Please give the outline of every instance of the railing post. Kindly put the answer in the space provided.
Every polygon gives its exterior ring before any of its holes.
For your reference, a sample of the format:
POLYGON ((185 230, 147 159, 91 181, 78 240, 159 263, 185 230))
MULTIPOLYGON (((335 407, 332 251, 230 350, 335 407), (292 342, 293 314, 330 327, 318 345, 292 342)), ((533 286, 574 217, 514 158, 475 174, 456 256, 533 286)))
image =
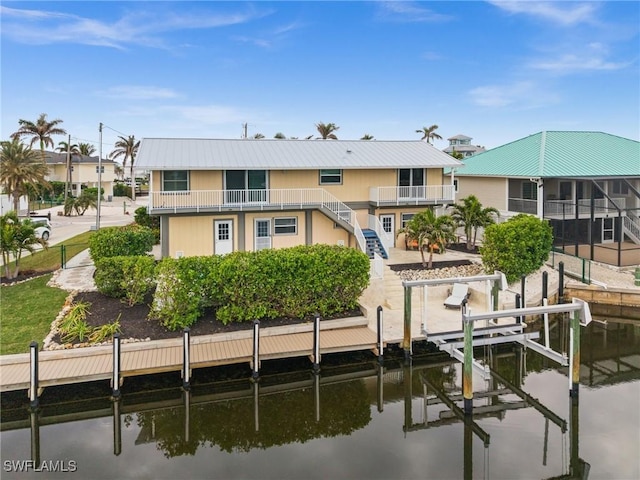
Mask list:
POLYGON ((526 285, 526 275, 522 275, 521 278, 521 304, 524 309, 526 306, 526 297, 525 293, 526 285))
POLYGON ((320 340, 320 315, 316 312, 314 319, 313 342, 313 367, 314 373, 318 373, 320 369, 320 346, 319 348, 320 340))
POLYGON ((411 302, 412 288, 409 286, 404 286, 404 334, 402 346, 404 350, 405 358, 408 358, 412 356, 412 349, 411 326, 411 302))
POLYGON ((559 281, 559 289, 558 291, 559 303, 564 303, 564 262, 560 261, 558 265, 559 281))
POLYGON ((259 376, 259 334, 260 322, 256 318, 253 325, 253 364, 252 379, 257 380, 259 376))
POLYGON ((113 359, 112 384, 112 397, 117 399, 121 396, 120 387, 120 367, 121 369, 120 360, 120 334, 116 333, 113 338, 113 359))
POLYGON ((466 318, 467 312, 466 304, 463 304, 464 345, 463 379, 463 380, 464 414, 467 415, 472 415, 473 409, 473 384, 472 380, 473 374, 473 322, 466 318))
POLYGON ((183 331, 183 368, 182 372, 183 384, 183 389, 186 390, 190 389, 190 329, 189 327, 185 327, 183 331))
POLYGON ((548 274, 545 270, 542 274, 542 298, 547 300, 548 296, 548 274))
POLYGON ((38 342, 32 341, 30 344, 30 387, 29 391, 30 407, 33 409, 37 409, 39 402, 38 394, 39 384, 39 376, 38 353, 38 342))
POLYGON ((384 344, 383 333, 383 307, 378 305, 377 310, 377 340, 378 358, 378 362, 382 364, 384 360, 383 355, 384 344))
MULTIPOLYGON (((516 309, 520 309, 521 307, 521 298, 520 294, 516 293, 515 298, 515 307, 516 309)), ((518 316, 517 318, 516 316, 516 323, 520 324, 523 320, 523 318, 522 316, 518 316)))

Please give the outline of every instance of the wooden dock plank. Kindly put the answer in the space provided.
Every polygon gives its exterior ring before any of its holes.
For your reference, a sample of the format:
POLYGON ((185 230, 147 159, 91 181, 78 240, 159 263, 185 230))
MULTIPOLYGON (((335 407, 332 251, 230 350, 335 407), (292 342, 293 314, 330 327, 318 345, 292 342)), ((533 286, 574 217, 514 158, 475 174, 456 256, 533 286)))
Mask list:
MULTIPOLYGON (((40 386, 69 384, 100 379, 110 379, 113 366, 113 349, 109 347, 97 347, 65 351, 39 352, 39 376, 40 386)), ((121 349, 121 375, 126 376, 180 370, 183 362, 182 342, 173 341, 158 341, 123 345, 121 349)), ((191 345, 191 368, 251 361, 253 352, 253 337, 245 336, 240 338, 230 338, 216 341, 201 337, 191 345)), ((311 354, 313 350, 313 331, 263 335, 260 339, 260 359, 304 356, 311 354)), ((375 347, 376 334, 365 326, 322 330, 320 334, 320 348, 322 352, 370 349, 375 347)), ((30 370, 28 354, 4 356, 0 362, 0 391, 28 389, 30 370)))

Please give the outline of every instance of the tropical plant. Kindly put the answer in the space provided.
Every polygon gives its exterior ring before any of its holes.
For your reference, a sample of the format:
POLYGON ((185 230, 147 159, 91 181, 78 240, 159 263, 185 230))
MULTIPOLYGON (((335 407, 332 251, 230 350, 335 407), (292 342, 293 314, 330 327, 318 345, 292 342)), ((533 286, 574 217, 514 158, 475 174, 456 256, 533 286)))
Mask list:
POLYGON ((120 164, 116 163, 115 162, 114 169, 114 173, 118 179, 123 180, 124 176, 124 169, 120 164))
POLYGON ((256 133, 253 137, 253 139, 263 139, 265 138, 264 134, 260 133, 256 133))
POLYGON ((453 152, 449 152, 449 155, 456 159, 460 160, 464 159, 464 155, 462 153, 455 150, 451 151, 453 152))
POLYGON ((361 138, 360 140, 373 140, 374 138, 374 136, 367 133, 365 133, 361 138))
POLYGON ((464 226, 466 241, 466 246, 467 250, 472 250, 475 248, 478 229, 495 223, 495 217, 499 217, 499 211, 495 208, 491 207, 483 208, 481 203, 474 194, 462 199, 462 203, 455 204, 451 215, 458 226, 464 226))
POLYGON ((416 133, 419 133, 423 135, 421 140, 426 140, 429 144, 434 139, 440 140, 443 138, 438 134, 434 132, 440 127, 434 124, 429 127, 422 127, 422 129, 416 130, 416 133))
POLYGON ((45 179, 49 172, 46 165, 30 147, 26 147, 17 138, 10 141, 6 141, 2 142, 2 149, 0 167, 0 182, 6 194, 13 198, 14 211, 18 212, 20 197, 27 194, 29 184, 35 188, 51 187, 45 179))
POLYGON ((64 216, 71 216, 74 211, 79 216, 83 216, 86 211, 90 208, 97 209, 97 191, 92 192, 84 190, 79 197, 68 197, 64 204, 64 216))
MULTIPOLYGON (((133 183, 135 181, 134 172, 134 168, 135 158, 139 149, 140 141, 136 141, 134 134, 127 137, 119 136, 119 140, 115 144, 115 149, 110 153, 109 158, 114 159, 114 160, 120 157, 123 157, 123 169, 126 169, 127 161, 130 160, 130 177, 133 183)), ((132 188, 132 200, 135 200, 135 188, 132 188)))
POLYGON ((25 136, 31 138, 30 144, 31 148, 35 142, 39 140, 40 150, 44 160, 44 150, 46 146, 54 147, 54 143, 51 137, 53 135, 63 135, 67 133, 64 129, 57 126, 63 122, 61 119, 55 119, 47 122, 47 114, 42 113, 36 122, 20 119, 18 122, 20 126, 19 130, 12 134, 12 139, 20 139, 25 136))
POLYGON ((274 139, 286 139, 286 137, 283 133, 279 132, 274 135, 274 139))
POLYGON ((532 215, 520 214, 503 223, 490 225, 485 229, 483 244, 480 248, 480 252, 484 266, 487 271, 497 270, 504 273, 509 283, 516 281, 523 275, 527 275, 539 269, 547 259, 553 243, 553 237, 552 228, 546 220, 542 220, 532 215))
POLYGON ((79 151, 81 155, 90 156, 92 156, 96 151, 96 147, 90 143, 86 143, 80 142, 78 145, 79 151))
POLYGON ((121 326, 120 321, 121 314, 119 314, 116 320, 98 327, 95 327, 89 336, 89 341, 92 343, 100 343, 113 338, 116 333, 121 333, 121 326))
POLYGON ((65 182, 64 201, 66 205, 68 194, 69 186, 71 182, 71 165, 74 156, 80 156, 81 154, 80 150, 77 144, 71 144, 67 142, 61 141, 58 145, 57 150, 61 153, 68 153, 68 161, 66 165, 66 175, 65 182))
POLYGON ((315 125, 320 135, 319 139, 320 138, 325 139, 338 139, 334 132, 341 128, 332 123, 328 123, 326 124, 321 122, 315 125))
POLYGON ((21 221, 18 217, 16 212, 9 212, 0 217, 0 248, 3 264, 5 268, 5 276, 10 279, 16 278, 18 275, 23 251, 34 252, 36 245, 41 245, 46 249, 48 245, 46 241, 36 236, 34 224, 28 219, 21 221), (13 272, 10 268, 12 257, 15 261, 13 272))
POLYGON ((421 254, 422 263, 423 267, 432 268, 433 264, 433 252, 437 249, 441 252, 445 251, 447 245, 455 240, 455 224, 451 216, 447 215, 437 216, 430 208, 418 213, 411 218, 405 227, 398 232, 405 234, 405 239, 411 241, 416 241, 421 254), (429 252, 429 259, 427 264, 424 253, 426 248, 429 252))

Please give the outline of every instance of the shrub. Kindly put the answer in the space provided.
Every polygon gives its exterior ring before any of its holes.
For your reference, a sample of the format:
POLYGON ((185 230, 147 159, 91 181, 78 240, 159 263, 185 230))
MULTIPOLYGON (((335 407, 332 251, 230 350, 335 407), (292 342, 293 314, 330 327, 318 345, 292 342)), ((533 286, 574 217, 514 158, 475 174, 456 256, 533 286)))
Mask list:
POLYGON ((178 330, 192 325, 203 314, 205 307, 217 304, 216 286, 210 284, 213 278, 212 272, 216 270, 220 259, 219 255, 204 257, 185 257, 178 259, 167 257, 158 263, 155 273, 157 284, 149 317, 157 319, 169 330, 178 330))
POLYGON ((90 254, 95 263, 100 259, 105 257, 124 256, 140 256, 144 255, 152 250, 154 243, 154 237, 151 229, 134 224, 121 227, 108 227, 102 228, 94 233, 89 240, 90 254))
POLYGON ((487 271, 499 270, 504 273, 509 283, 516 281, 523 275, 529 274, 539 269, 547 259, 552 247, 553 237, 551 226, 545 221, 530 215, 520 214, 504 223, 491 225, 485 229, 483 245, 480 250, 484 266, 487 271))
POLYGON ((113 189, 113 194, 114 196, 123 197, 131 197, 131 188, 122 183, 115 183, 113 189))
POLYGON ((134 219, 137 224, 146 227, 150 228, 153 232, 156 245, 160 243, 160 218, 156 216, 151 216, 149 215, 146 207, 140 207, 135 210, 134 215, 134 219))
POLYGON ((314 245, 275 250, 264 250, 257 252, 237 252, 223 257, 211 283, 218 289, 220 308, 216 311, 217 318, 225 324, 231 321, 244 321, 265 318, 285 317, 304 318, 317 313, 324 317, 357 307, 358 298, 369 282, 369 260, 366 254, 355 249, 328 245, 314 245))
POLYGON ((61 338, 64 342, 71 342, 77 338, 78 340, 82 341, 90 335, 91 329, 86 321, 86 317, 91 304, 86 302, 76 302, 71 305, 70 309, 60 323, 58 327, 61 338))
POLYGON ((152 290, 155 284, 154 272, 155 260, 149 256, 119 256, 101 258, 96 263, 96 272, 94 278, 98 290, 105 295, 116 298, 124 298, 129 306, 143 303, 146 294, 152 290))

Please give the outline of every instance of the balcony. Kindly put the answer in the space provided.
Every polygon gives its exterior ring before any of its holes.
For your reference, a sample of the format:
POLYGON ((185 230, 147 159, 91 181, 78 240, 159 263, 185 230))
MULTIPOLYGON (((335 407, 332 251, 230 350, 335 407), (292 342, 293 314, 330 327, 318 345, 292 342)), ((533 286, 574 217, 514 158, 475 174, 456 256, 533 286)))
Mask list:
MULTIPOLYGON (((568 219, 576 217, 576 205, 575 200, 552 200, 544 202, 544 213, 546 218, 568 219)), ((519 198, 508 198, 508 207, 509 211, 537 215, 537 201, 519 198)), ((608 199, 594 199, 594 213, 595 217, 601 217, 607 215, 617 215, 618 211, 608 199)), ((578 199, 578 212, 579 218, 589 218, 591 214, 591 199, 578 199)), ((612 199, 618 207, 623 210, 626 208, 625 197, 618 197, 612 199)))
POLYGON ((407 186, 385 187, 370 187, 369 201, 377 206, 385 206, 396 205, 400 206, 415 205, 435 205, 445 203, 451 203, 455 201, 455 189, 453 185, 433 185, 429 186, 407 186))

